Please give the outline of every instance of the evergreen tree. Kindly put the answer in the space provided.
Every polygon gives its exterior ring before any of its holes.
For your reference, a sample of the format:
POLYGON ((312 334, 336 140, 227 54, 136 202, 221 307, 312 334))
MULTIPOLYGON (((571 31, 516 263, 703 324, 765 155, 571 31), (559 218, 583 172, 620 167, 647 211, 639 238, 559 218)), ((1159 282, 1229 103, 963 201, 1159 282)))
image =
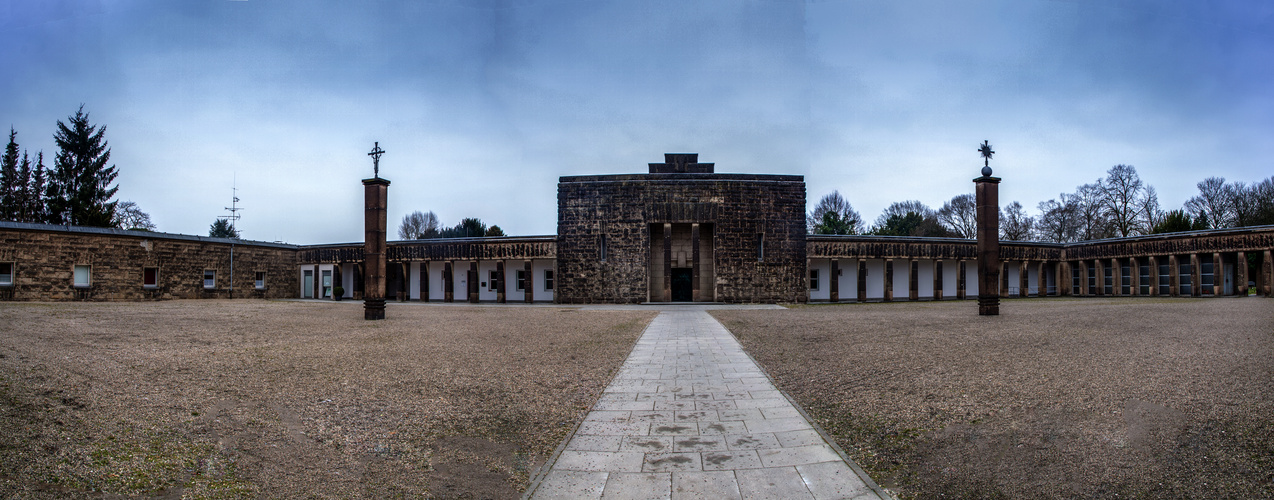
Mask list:
POLYGON ((209 237, 226 238, 239 238, 239 233, 227 219, 217 219, 210 227, 209 237))
POLYGON ((30 222, 28 215, 31 195, 30 191, 31 169, 31 162, 28 154, 24 151, 15 176, 14 190, 12 198, 13 202, 12 204, 13 216, 10 220, 21 222, 30 222))
POLYGON ((74 115, 69 117, 69 126, 59 120, 55 140, 59 149, 53 169, 47 180, 46 196, 49 222, 57 224, 66 224, 86 226, 110 227, 114 221, 117 202, 109 201, 118 190, 118 186, 110 186, 119 173, 114 165, 107 166, 110 156, 108 145, 104 138, 105 126, 100 127, 90 124, 88 115, 81 106, 74 115))
POLYGON ((1162 221, 1155 226, 1152 230, 1152 234, 1156 234, 1187 231, 1190 231, 1193 226, 1190 216, 1186 214, 1184 210, 1173 210, 1166 213, 1162 221))
POLYGON ((12 221, 17 220, 17 202, 16 197, 18 185, 17 180, 18 156, 18 145, 16 141, 16 131, 11 128, 9 139, 3 155, 0 159, 0 220, 12 221))
POLYGON ((42 223, 47 222, 47 214, 44 195, 46 186, 46 180, 47 170, 43 163, 43 151, 37 152, 37 159, 29 180, 26 213, 26 218, 25 222, 38 223, 42 223))

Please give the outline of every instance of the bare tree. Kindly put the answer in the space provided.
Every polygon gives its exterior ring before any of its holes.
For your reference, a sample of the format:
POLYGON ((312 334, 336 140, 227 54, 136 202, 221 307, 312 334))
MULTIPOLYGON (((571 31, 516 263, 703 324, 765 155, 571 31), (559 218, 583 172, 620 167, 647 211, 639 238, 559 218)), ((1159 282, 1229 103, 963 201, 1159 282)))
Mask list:
POLYGON ((1000 211, 1000 238, 1004 240, 1013 241, 1028 241, 1032 240, 1035 221, 1033 217, 1027 215, 1019 202, 1014 201, 1000 211))
POLYGON ((156 227, 148 214, 141 210, 139 206, 134 202, 130 201, 123 201, 118 204, 116 208, 114 224, 115 227, 128 230, 134 230, 155 231, 156 227))
POLYGON ((439 229, 439 223, 438 218, 435 213, 431 211, 426 213, 419 211, 414 211, 404 217, 398 231, 399 238, 403 240, 407 240, 428 238, 437 236, 439 229))
POLYGON ((852 206, 837 190, 832 193, 825 195, 807 216, 807 232, 811 234, 858 234, 864 231, 862 217, 852 206), (829 232, 829 228, 823 224, 827 213, 835 213, 836 226, 847 232, 839 230, 829 232))
POLYGON ((1102 193, 1102 203, 1108 219, 1117 235, 1123 237, 1131 236, 1139 233, 1143 214, 1144 185, 1133 166, 1121 164, 1117 164, 1110 169, 1106 178, 1098 183, 1102 193))
POLYGON ((1212 228, 1234 227, 1235 223, 1235 197, 1241 195, 1242 187, 1240 183, 1226 184, 1223 177, 1210 177, 1196 184, 1200 193, 1186 201, 1184 205, 1184 211, 1190 214, 1205 213, 1212 228))
POLYGON ((962 194, 954 197, 943 205, 937 212, 938 220, 958 237, 970 239, 976 238, 977 221, 976 214, 976 201, 973 194, 962 194))
POLYGON ((1104 209, 1103 189, 1098 184, 1085 184, 1078 187, 1074 197, 1078 218, 1079 240, 1088 240, 1106 238, 1112 235, 1111 225, 1104 209))
POLYGON ((1147 185, 1146 184, 1142 200, 1141 234, 1152 234, 1153 228, 1164 221, 1165 214, 1161 208, 1158 200, 1157 193, 1153 186, 1147 185))
POLYGON ((1036 225, 1037 233, 1041 240, 1058 243, 1077 241, 1081 230, 1079 218, 1079 204, 1076 196, 1071 194, 1063 193, 1058 196, 1060 200, 1050 200, 1037 204, 1041 214, 1036 225))

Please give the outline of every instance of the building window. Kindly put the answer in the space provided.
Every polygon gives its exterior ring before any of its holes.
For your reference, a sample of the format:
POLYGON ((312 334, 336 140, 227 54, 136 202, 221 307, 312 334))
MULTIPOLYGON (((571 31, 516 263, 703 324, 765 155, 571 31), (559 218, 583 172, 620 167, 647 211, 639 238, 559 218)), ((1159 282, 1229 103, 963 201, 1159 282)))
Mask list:
POLYGON ((761 263, 764 259, 764 233, 757 233, 757 261, 761 263))
POLYGON ((489 271, 488 290, 491 291, 497 291, 498 287, 498 272, 493 270, 489 271))
POLYGON ((143 288, 156 288, 158 285, 158 267, 145 267, 143 270, 143 288))
POLYGON ((554 271, 545 269, 544 272, 544 288, 546 291, 550 291, 554 289, 554 271))
POLYGON ((216 270, 205 270, 203 277, 203 287, 206 289, 215 289, 216 270))
POLYGON ((527 274, 523 268, 522 270, 516 270, 516 291, 525 291, 527 288, 526 284, 527 274))
POLYGON ((266 287, 266 273, 263 271, 257 271, 255 274, 255 285, 256 289, 260 290, 264 290, 266 287))
POLYGON ((0 263, 0 286, 12 286, 14 281, 14 263, 0 263))
POLYGON ((86 265, 76 265, 74 268, 74 280, 73 282, 75 287, 89 287, 91 283, 90 280, 90 266, 86 265))
POLYGON ((600 235, 599 249, 600 261, 605 262, 607 259, 606 235, 604 233, 600 235))
POLYGON ((819 269, 811 269, 809 272, 809 290, 819 290, 819 269))

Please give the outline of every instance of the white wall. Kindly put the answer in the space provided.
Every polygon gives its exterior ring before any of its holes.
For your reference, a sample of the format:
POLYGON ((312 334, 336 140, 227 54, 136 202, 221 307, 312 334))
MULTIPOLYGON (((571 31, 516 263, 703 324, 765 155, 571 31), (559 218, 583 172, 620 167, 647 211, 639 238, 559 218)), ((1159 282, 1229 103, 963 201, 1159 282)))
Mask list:
MULTIPOLYGON (((830 266, 831 264, 829 259, 811 259, 808 265, 808 271, 817 270, 819 279, 818 288, 809 288, 809 299, 812 301, 830 301, 830 279, 832 279, 830 272, 830 266)), ((807 272, 807 289, 809 285, 809 277, 807 272)))
POLYGON ((955 299, 958 295, 959 260, 943 260, 943 295, 944 299, 955 299))
POLYGON ((883 299, 884 295, 884 287, 885 265, 884 260, 880 259, 867 259, 866 264, 867 273, 866 280, 866 291, 867 299, 883 299))
POLYGON ((893 264, 893 301, 903 301, 908 300, 909 294, 909 284, 910 260, 902 259, 894 259, 893 264))
POLYGON ((917 265, 917 275, 918 279, 917 286, 918 298, 933 298, 934 280, 934 260, 918 260, 917 265))
POLYGON ((554 278, 555 288, 558 281, 555 269, 555 260, 541 259, 539 260, 533 260, 533 275, 534 291, 533 300, 536 302, 552 302, 554 299, 554 290, 545 290, 545 270, 554 270, 554 278))

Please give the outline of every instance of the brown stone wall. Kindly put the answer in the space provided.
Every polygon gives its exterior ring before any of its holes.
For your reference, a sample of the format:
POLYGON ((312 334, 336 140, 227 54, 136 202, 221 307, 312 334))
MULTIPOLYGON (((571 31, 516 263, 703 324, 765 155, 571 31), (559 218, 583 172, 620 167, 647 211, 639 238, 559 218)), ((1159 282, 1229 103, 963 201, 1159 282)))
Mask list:
MULTIPOLYGON (((0 262, 13 262, 15 269, 14 286, 0 288, 0 300, 152 300, 182 298, 230 298, 230 240, 191 236, 91 228, 6 223, 0 229, 0 262), (81 288, 73 286, 73 270, 76 265, 90 265, 90 286, 81 288), (155 288, 143 288, 143 270, 148 267, 158 267, 158 282, 155 288), (205 290, 203 280, 205 269, 216 270, 216 288, 205 290)), ((299 292, 297 246, 242 241, 234 243, 234 298, 295 298, 299 292), (256 271, 266 271, 266 289, 255 289, 256 271)))
POLYGON ((702 295, 723 302, 802 302, 806 300, 805 187, 801 176, 726 174, 635 174, 623 175, 561 177, 558 188, 557 301, 565 303, 607 302, 630 303, 661 299, 650 297, 651 224, 712 224, 712 245, 699 258, 710 259, 715 279, 711 293, 703 289, 702 295), (600 255, 603 238, 607 255, 600 255), (758 254, 758 246, 763 246, 763 255, 758 254))

